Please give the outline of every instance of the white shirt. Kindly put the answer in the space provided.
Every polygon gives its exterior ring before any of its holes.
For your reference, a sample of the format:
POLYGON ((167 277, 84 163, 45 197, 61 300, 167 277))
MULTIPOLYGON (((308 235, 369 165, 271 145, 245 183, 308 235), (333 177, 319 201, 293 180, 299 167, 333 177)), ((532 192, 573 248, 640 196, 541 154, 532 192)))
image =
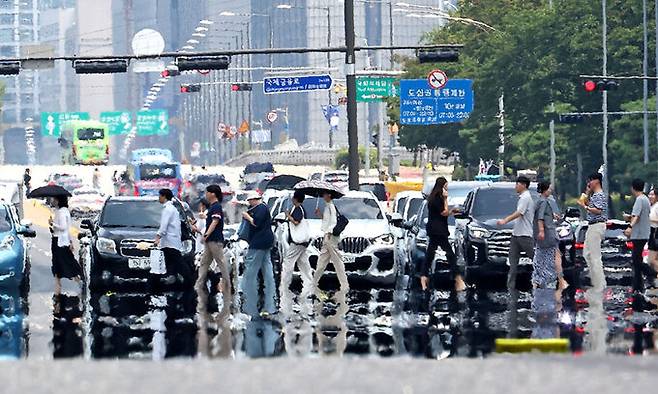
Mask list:
POLYGON ((71 242, 70 235, 70 229, 72 225, 72 221, 69 210, 70 209, 62 207, 64 208, 59 208, 55 211, 53 221, 53 236, 57 237, 58 243, 58 247, 66 247, 70 246, 71 242))
POLYGON ((656 203, 651 206, 649 220, 650 218, 651 227, 658 228, 658 203, 656 203))
POLYGON ((170 200, 164 206, 161 216, 161 220, 157 235, 160 236, 160 248, 171 248, 179 250, 182 250, 181 229, 181 221, 179 212, 170 200))
POLYGON ((196 226, 199 231, 196 237, 196 247, 195 249, 197 253, 202 253, 205 249, 205 244, 203 241, 206 228, 206 224, 207 210, 203 214, 205 215, 200 215, 196 223, 196 226))
POLYGON ((331 234, 333 230, 337 223, 337 212, 333 202, 331 202, 326 204, 324 210, 322 218, 321 230, 323 234, 331 234))

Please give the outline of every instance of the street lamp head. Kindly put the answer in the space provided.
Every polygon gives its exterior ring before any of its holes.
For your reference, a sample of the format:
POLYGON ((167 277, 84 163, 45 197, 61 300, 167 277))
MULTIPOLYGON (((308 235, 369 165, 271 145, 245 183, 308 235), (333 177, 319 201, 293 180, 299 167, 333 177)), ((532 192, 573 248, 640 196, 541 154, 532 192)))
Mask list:
POLYGON ((293 8, 293 6, 289 4, 280 4, 275 7, 278 9, 284 9, 288 10, 293 8))
POLYGON ((218 15, 223 16, 235 16, 236 14, 234 12, 228 11, 223 11, 218 15))
POLYGON ((199 21, 199 24, 204 25, 210 25, 214 24, 214 21, 208 20, 204 20, 206 19, 199 21))

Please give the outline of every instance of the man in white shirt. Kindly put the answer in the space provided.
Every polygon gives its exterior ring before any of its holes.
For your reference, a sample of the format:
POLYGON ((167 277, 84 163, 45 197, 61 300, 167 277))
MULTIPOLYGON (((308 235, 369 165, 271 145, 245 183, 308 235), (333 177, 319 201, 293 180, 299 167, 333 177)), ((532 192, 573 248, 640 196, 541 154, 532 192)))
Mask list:
POLYGON ((332 262, 341 286, 340 294, 346 294, 349 290, 349 286, 344 264, 338 248, 340 237, 332 234, 333 230, 337 223, 337 210, 333 203, 333 196, 329 193, 325 193, 323 197, 325 204, 324 212, 322 214, 318 208, 315 213, 322 218, 321 230, 323 234, 323 241, 314 276, 314 280, 315 288, 319 290, 319 282, 329 262, 332 262))
POLYGON ((184 263, 182 257, 181 249, 183 249, 181 235, 181 218, 178 210, 173 204, 173 192, 169 189, 161 189, 159 192, 159 202, 164 205, 161 217, 160 225, 155 238, 154 245, 160 248, 163 252, 168 273, 174 273, 181 268, 184 263))

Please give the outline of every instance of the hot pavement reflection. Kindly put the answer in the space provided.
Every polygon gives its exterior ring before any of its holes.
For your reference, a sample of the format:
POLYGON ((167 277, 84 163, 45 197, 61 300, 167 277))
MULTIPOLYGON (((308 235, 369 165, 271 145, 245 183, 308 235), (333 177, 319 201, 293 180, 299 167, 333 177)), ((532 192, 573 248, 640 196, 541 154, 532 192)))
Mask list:
MULTIPOLYGON (((433 280, 435 290, 428 293, 421 292, 416 279, 402 275, 395 288, 374 288, 356 284, 346 297, 331 290, 307 301, 294 296, 292 305, 276 315, 251 319, 238 312, 239 303, 231 308, 222 308, 222 300, 215 297, 204 313, 198 313, 196 295, 193 290, 152 293, 127 293, 115 292, 53 296, 52 347, 53 357, 162 359, 176 357, 232 358, 346 356, 409 356, 436 359, 451 357, 482 357, 495 352, 497 338, 568 338, 571 352, 595 352, 625 354, 653 354, 658 314, 655 306, 658 293, 650 289, 644 294, 633 294, 630 288, 631 269, 616 267, 601 298, 590 296, 583 290, 588 284, 588 274, 577 266, 569 282, 573 284, 558 297, 553 289, 520 288, 517 299, 511 300, 502 277, 460 293, 448 290, 451 286, 447 271, 438 271, 433 280), (518 305, 514 311, 507 310, 510 303, 518 305)), ((0 296, 0 356, 10 358, 26 357, 29 349, 29 332, 24 324, 25 304, 18 292, 5 289, 0 296)))

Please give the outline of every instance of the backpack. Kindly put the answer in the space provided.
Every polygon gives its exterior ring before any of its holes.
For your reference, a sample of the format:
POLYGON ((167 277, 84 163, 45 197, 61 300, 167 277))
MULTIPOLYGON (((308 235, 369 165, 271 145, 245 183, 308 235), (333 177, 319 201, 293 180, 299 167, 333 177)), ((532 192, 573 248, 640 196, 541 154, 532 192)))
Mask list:
POLYGON ((332 235, 335 236, 340 236, 340 235, 345 229, 349 222, 349 220, 343 215, 339 212, 337 208, 334 209, 336 209, 337 219, 337 223, 333 229, 332 231, 332 235))

